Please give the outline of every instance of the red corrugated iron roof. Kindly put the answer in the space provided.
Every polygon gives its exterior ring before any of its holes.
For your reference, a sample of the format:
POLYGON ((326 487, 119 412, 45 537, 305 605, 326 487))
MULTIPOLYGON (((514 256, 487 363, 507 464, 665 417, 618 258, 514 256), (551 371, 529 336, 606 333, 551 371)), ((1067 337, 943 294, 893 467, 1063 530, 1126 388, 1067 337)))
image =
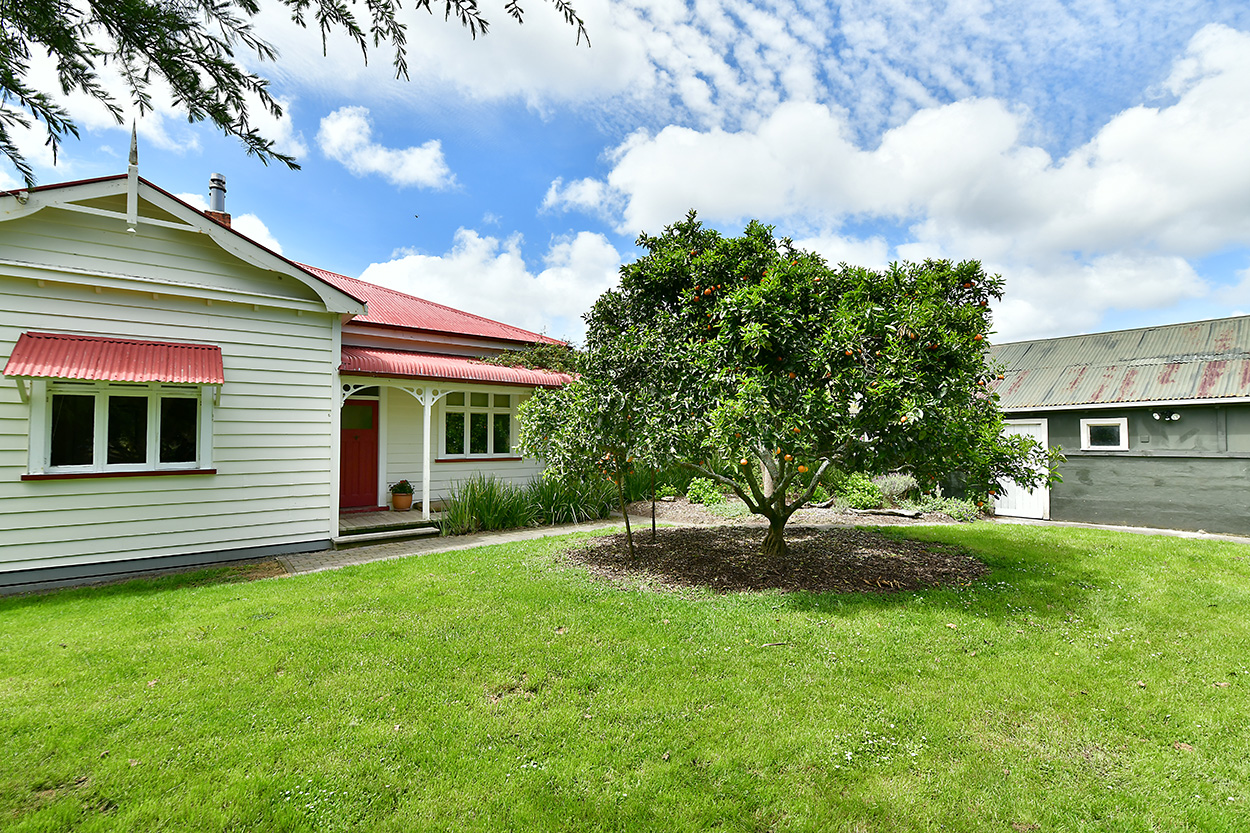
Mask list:
POLYGON ((532 387, 559 387, 572 381, 572 377, 568 374, 487 364, 468 358, 351 346, 343 346, 340 373, 351 374, 513 385, 532 387))
POLYGON ((221 347, 213 345, 132 340, 107 337, 28 332, 21 334, 3 372, 5 376, 127 382, 161 382, 187 384, 224 384, 224 374, 221 347))
POLYGON ((367 315, 354 317, 353 322, 480 337, 524 343, 564 344, 562 341, 383 287, 304 264, 297 265, 344 292, 364 300, 368 307, 367 315))

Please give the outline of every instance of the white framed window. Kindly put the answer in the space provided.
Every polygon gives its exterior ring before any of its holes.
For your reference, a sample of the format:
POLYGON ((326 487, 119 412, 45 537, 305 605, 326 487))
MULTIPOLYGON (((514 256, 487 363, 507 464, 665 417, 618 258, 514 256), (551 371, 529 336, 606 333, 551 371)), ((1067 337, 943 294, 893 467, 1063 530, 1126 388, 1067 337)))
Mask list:
POLYGON ((43 474, 75 474, 194 470, 210 467, 211 397, 204 396, 201 386, 150 383, 87 382, 54 380, 42 384, 45 390, 34 400, 42 405, 43 415, 37 420, 43 429, 36 448, 36 437, 32 436, 32 472, 43 474))
POLYGON ((450 392, 443 400, 442 456, 446 458, 461 458, 511 456, 516 433, 514 411, 519 398, 516 394, 481 392, 450 392))
POLYGON ((1113 418, 1081 419, 1080 423, 1081 437, 1081 451, 1121 451, 1128 450, 1128 431, 1127 418, 1113 418))

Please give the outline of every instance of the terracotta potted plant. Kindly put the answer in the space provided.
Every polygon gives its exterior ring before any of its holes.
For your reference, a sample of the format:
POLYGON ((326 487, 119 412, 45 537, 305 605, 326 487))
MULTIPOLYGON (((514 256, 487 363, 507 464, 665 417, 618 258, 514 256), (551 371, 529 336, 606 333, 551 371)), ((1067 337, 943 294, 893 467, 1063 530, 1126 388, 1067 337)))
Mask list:
POLYGON ((394 511, 407 511, 411 509, 414 490, 412 484, 408 480, 404 479, 392 485, 390 488, 392 507, 394 511))

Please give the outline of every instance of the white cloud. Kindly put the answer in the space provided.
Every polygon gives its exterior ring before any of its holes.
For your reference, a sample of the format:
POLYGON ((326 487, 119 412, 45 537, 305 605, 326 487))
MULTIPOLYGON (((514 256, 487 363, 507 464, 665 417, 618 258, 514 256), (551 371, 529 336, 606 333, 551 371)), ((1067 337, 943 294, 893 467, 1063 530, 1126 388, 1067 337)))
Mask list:
POLYGON ((341 163, 356 176, 377 174, 396 186, 416 186, 430 188, 444 188, 454 184, 454 178, 444 159, 440 142, 432 140, 418 147, 395 149, 385 147, 372 141, 372 128, 367 107, 342 107, 322 119, 317 137, 318 146, 326 156, 341 163))
POLYGON ((590 178, 579 179, 565 184, 562 178, 558 178, 553 181, 544 197, 541 207, 543 211, 556 210, 578 211, 608 218, 621 207, 619 193, 609 188, 601 181, 590 178))
POLYGON ((544 269, 533 273, 523 259, 519 235, 502 240, 463 228, 457 232, 452 250, 435 256, 403 251, 390 261, 369 265, 361 279, 526 329, 576 341, 584 337, 584 322, 580 319, 602 292, 614 285, 622 256, 602 235, 585 232, 553 241, 544 258, 544 269))
POLYGON ((798 248, 816 252, 832 265, 843 263, 877 269, 884 268, 891 260, 889 243, 884 237, 876 236, 866 239, 844 236, 832 233, 826 233, 817 236, 795 239, 795 244, 798 248))
MULTIPOLYGON (((1233 307, 1243 307, 1250 306, 1250 267, 1236 272, 1237 283, 1223 287, 1215 294, 1220 303, 1233 307)), ((1239 312, 1229 314, 1244 314, 1239 312)))
POLYGON ((1013 335, 1046 320, 1045 309, 1080 310, 1075 315, 1095 321, 1109 308, 1156 308, 1203 296, 1209 289, 1186 259, 1234 245, 1250 245, 1250 153, 1250 35, 1213 24, 1197 34, 1167 81, 1175 99, 1155 107, 1135 106, 1111 118, 1090 140, 1059 160, 1026 140, 1030 118, 995 99, 971 99, 920 109, 870 147, 856 139, 843 112, 812 102, 785 102, 751 129, 732 131, 669 126, 653 135, 643 132, 630 136, 611 156, 613 167, 605 179, 553 184, 544 205, 598 209, 621 204, 618 227, 622 233, 660 229, 693 207, 712 224, 738 224, 751 217, 804 229, 823 228, 811 245, 840 260, 849 255, 878 264, 885 256, 882 239, 855 242, 836 231, 848 219, 874 218, 908 228, 908 238, 897 245, 894 257, 917 260, 932 256, 980 259, 1008 277, 1012 306, 1004 306, 1000 329, 1013 335))
POLYGON ((265 223, 256 214, 244 214, 232 218, 231 226, 235 230, 263 246, 278 254, 283 254, 283 249, 280 243, 272 234, 265 223))
POLYGON ((10 190, 20 188, 24 186, 23 182, 2 168, 0 168, 0 190, 10 190))
MULTIPOLYGON (((231 217, 231 228, 263 246, 278 254, 283 254, 282 246, 272 234, 265 223, 256 215, 251 213, 231 217)), ((175 194, 178 199, 201 211, 208 211, 208 202, 201 194, 186 193, 175 194)))
POLYGON ((275 96, 275 100, 282 109, 282 116, 276 117, 252 97, 249 103, 251 125, 259 130, 260 134, 274 143, 274 148, 278 151, 298 158, 308 154, 308 148, 302 132, 295 130, 292 115, 295 103, 291 99, 275 96))

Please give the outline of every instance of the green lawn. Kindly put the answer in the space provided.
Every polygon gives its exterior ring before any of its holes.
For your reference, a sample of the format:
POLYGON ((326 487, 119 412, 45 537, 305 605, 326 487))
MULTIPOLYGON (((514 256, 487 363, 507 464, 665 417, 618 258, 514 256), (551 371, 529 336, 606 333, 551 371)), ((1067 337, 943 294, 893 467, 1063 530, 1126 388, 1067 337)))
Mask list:
POLYGON ((558 560, 565 538, 379 563, 303 577, 231 584, 179 577, 0 601, 0 827, 11 830, 660 830, 1243 831, 1250 825, 1250 546, 1066 529, 980 524, 906 529, 907 535, 965 545, 994 569, 971 588, 885 596, 676 594, 602 585, 558 560))

